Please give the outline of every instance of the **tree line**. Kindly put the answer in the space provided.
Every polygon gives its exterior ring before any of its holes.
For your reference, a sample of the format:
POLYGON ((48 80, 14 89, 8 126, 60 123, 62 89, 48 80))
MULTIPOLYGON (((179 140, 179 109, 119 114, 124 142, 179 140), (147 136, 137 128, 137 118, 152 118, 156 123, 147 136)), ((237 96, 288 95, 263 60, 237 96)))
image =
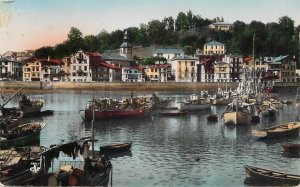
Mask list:
MULTIPOLYGON (((287 16, 280 17, 277 22, 265 23, 258 21, 253 21, 248 24, 241 21, 235 21, 228 32, 210 29, 208 25, 215 22, 224 21, 224 19, 217 17, 213 19, 202 18, 200 15, 194 15, 191 10, 186 13, 180 11, 175 20, 172 16, 166 17, 162 20, 153 20, 148 22, 148 24, 142 24, 138 27, 129 27, 125 29, 128 33, 130 43, 134 46, 148 46, 154 44, 168 46, 176 46, 181 47, 186 54, 194 54, 197 48, 203 49, 203 45, 211 40, 215 40, 224 43, 228 54, 239 54, 247 56, 252 54, 253 37, 255 33, 255 56, 268 56, 289 55, 296 58, 297 62, 299 58, 299 34, 300 26, 295 27, 292 19, 287 16)), ((124 31, 118 29, 110 33, 104 30, 97 35, 90 35, 84 36, 78 28, 72 27, 68 35, 68 39, 54 47, 41 47, 35 51, 35 56, 43 58, 51 57, 52 58, 60 58, 71 55, 80 49, 91 52, 97 52, 102 53, 109 49, 115 49, 119 47, 123 41, 124 31)))

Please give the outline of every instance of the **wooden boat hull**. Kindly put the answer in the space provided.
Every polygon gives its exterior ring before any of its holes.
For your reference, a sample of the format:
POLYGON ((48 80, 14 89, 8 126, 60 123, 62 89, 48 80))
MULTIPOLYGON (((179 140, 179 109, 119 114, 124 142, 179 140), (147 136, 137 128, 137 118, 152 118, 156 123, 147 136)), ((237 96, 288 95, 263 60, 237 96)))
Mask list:
POLYGON ((207 120, 213 122, 217 122, 218 121, 218 117, 215 115, 211 115, 207 117, 207 120))
POLYGON ((287 152, 300 153, 300 144, 283 144, 282 146, 285 152, 287 152))
POLYGON ((182 116, 187 114, 186 110, 185 112, 164 112, 158 113, 162 116, 182 116))
POLYGON ((181 110, 190 111, 200 110, 204 109, 208 109, 210 108, 212 104, 211 103, 205 104, 195 104, 183 103, 183 105, 180 105, 179 109, 181 110))
POLYGON ((300 123, 298 122, 292 122, 288 123, 273 127, 265 129, 259 130, 252 130, 252 135, 258 138, 263 138, 261 139, 268 138, 277 138, 295 136, 299 136, 300 123))
POLYGON ((262 116, 267 116, 271 117, 276 115, 276 110, 270 109, 266 109, 268 110, 265 110, 261 112, 262 116))
MULTIPOLYGON (((28 145, 39 143, 40 137, 40 132, 45 126, 45 124, 43 123, 39 123, 41 126, 40 130, 34 131, 28 135, 20 137, 15 139, 7 140, 1 140, 0 143, 0 148, 2 149, 6 149, 10 147, 19 147, 23 146, 28 145)), ((28 125, 31 123, 29 123, 19 126, 19 127, 28 125)))
POLYGON ((213 105, 228 105, 229 104, 234 100, 230 98, 231 99, 214 99, 213 101, 213 105))
POLYGON ((223 119, 225 124, 244 125, 248 125, 251 124, 252 117, 251 114, 243 112, 237 111, 235 112, 225 112, 223 115, 223 119))
MULTIPOLYGON (((95 111, 94 116, 95 117, 94 120, 101 120, 110 119, 127 118, 138 117, 146 115, 147 111, 146 109, 141 109, 137 110, 128 110, 110 111, 95 111)), ((84 119, 89 121, 93 119, 93 111, 88 109, 84 111, 84 119)))
POLYGON ((131 140, 130 142, 128 142, 117 144, 113 144, 104 146, 100 146, 100 153, 109 152, 120 152, 127 151, 131 148, 132 142, 131 140))
POLYGON ((34 115, 35 114, 40 112, 43 106, 43 102, 41 101, 37 102, 35 102, 31 105, 33 106, 27 106, 27 105, 22 108, 21 108, 23 112, 23 116, 25 117, 29 117, 34 115))
POLYGON ((262 168, 260 168, 248 165, 245 164, 244 167, 247 174, 251 178, 257 181, 264 182, 262 183, 273 185, 296 185, 300 184, 300 176, 296 175, 289 174, 281 172, 271 170, 262 168))

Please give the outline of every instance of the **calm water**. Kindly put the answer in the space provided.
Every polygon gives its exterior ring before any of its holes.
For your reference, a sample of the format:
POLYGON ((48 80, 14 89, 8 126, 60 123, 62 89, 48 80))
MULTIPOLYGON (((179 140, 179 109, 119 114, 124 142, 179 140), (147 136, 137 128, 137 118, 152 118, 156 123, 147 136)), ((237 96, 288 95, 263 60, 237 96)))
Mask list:
MULTIPOLYGON (((153 120, 148 118, 108 120, 95 123, 95 134, 97 139, 96 148, 102 145, 131 139, 133 143, 130 154, 116 158, 112 158, 113 170, 113 186, 120 186, 235 186, 244 186, 245 172, 243 167, 245 163, 296 174, 300 174, 300 159, 283 157, 281 144, 285 142, 299 142, 300 138, 293 138, 269 141, 268 142, 256 141, 250 134, 252 129, 266 127, 284 122, 293 121, 298 118, 300 111, 296 103, 285 105, 284 109, 280 111, 275 119, 261 119, 261 123, 255 125, 231 127, 224 126, 220 117, 225 108, 224 106, 214 106, 209 110, 194 112, 183 117, 157 117, 153 120), (216 113, 220 119, 217 123, 208 123, 206 117, 212 113, 216 113)), ((35 120, 45 121, 46 126, 41 133, 41 145, 46 146, 57 143, 63 140, 70 140, 78 137, 91 135, 91 125, 82 121, 79 110, 84 108, 86 102, 92 99, 93 92, 46 94, 42 96, 45 101, 44 110, 49 109, 56 110, 53 116, 31 119, 26 121, 35 120)), ((186 97, 188 94, 161 93, 160 96, 171 97, 174 104, 186 97)), ((117 97, 130 96, 128 92, 97 92, 96 97, 101 95, 117 97)), ((295 98, 295 91, 289 91, 281 95, 281 100, 295 98)), ((150 94, 140 93, 139 95, 151 96, 150 94)))

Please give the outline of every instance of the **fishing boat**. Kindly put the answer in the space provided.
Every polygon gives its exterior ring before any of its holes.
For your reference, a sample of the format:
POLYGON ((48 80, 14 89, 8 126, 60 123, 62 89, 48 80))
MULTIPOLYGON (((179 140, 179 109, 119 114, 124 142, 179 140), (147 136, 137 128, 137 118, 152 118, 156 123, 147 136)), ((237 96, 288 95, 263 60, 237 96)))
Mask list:
POLYGON ((130 149, 132 144, 132 141, 127 141, 129 142, 125 142, 119 143, 111 144, 103 146, 100 146, 100 152, 102 153, 117 152, 121 152, 126 151, 130 149))
POLYGON ((84 111, 83 119, 89 121, 93 119, 93 104, 95 109, 94 114, 94 119, 97 120, 111 119, 126 118, 145 116, 148 112, 150 108, 146 105, 145 98, 134 98, 126 99, 120 102, 116 100, 109 98, 102 98, 100 99, 88 102, 84 111))
POLYGON ((300 122, 290 122, 284 124, 268 128, 260 130, 252 130, 252 135, 258 138, 272 138, 283 137, 287 137, 292 135, 296 135, 299 136, 300 122))
POLYGON ((167 98, 161 98, 157 92, 154 92, 150 98, 150 100, 152 104, 152 109, 159 109, 163 108, 168 107, 169 103, 170 103, 171 99, 167 98))
POLYGON ((222 115, 222 117, 224 121, 225 124, 244 125, 248 125, 251 124, 252 120, 253 105, 241 102, 237 100, 236 100, 227 106, 227 107, 225 111, 222 115))
POLYGON ((45 127, 45 124, 40 122, 32 122, 30 123, 29 123, 21 125, 14 129, 10 130, 5 134, 2 134, 0 138, 0 148, 3 149, 8 148, 14 146, 23 146, 33 144, 37 142, 39 142, 40 135, 40 131, 45 127))
POLYGON ((269 102, 264 101, 258 108, 258 109, 262 116, 267 116, 271 117, 276 115, 276 110, 274 106, 269 102))
POLYGON ((25 95, 21 95, 21 98, 19 102, 19 108, 22 110, 23 114, 24 117, 28 117, 38 113, 40 112, 44 104, 44 101, 41 99, 36 99, 32 100, 28 97, 25 95))
POLYGON ((186 111, 192 111, 197 110, 208 109, 210 108, 212 104, 209 98, 204 97, 200 97, 202 96, 195 94, 191 94, 188 99, 186 99, 182 102, 180 102, 179 109, 179 110, 186 111))
POLYGON ((217 93, 211 100, 212 100, 212 104, 215 105, 226 105, 230 104, 233 100, 232 96, 231 98, 231 93, 229 92, 221 92, 221 91, 217 93))
POLYGON ((206 118, 208 119, 206 120, 213 122, 217 122, 218 121, 218 117, 214 114, 212 114, 206 118))
POLYGON ((27 167, 20 168, 20 172, 11 173, 11 176, 3 177, 0 178, 0 182, 5 185, 22 186, 26 185, 35 186, 103 186, 107 186, 109 181, 110 174, 112 169, 111 163, 108 157, 104 155, 97 155, 97 157, 90 158, 90 154, 88 142, 91 141, 96 141, 88 137, 83 139, 72 141, 55 145, 51 145, 50 147, 39 153, 40 158, 37 167, 25 168, 27 167), (58 170, 49 173, 49 169, 53 163, 53 159, 59 156, 59 159, 63 154, 59 153, 65 153, 70 159, 66 162, 59 162, 58 170))
POLYGON ((300 144, 288 143, 284 144, 282 144, 282 146, 285 152, 300 153, 300 144))
POLYGON ((290 174, 286 173, 258 167, 252 166, 245 164, 244 167, 247 175, 252 179, 258 182, 261 182, 268 185, 277 185, 275 186, 282 185, 287 185, 296 186, 300 184, 300 176, 298 175, 290 174))
POLYGON ((162 116, 182 116, 187 114, 187 111, 177 111, 175 112, 160 112, 159 114, 162 116))

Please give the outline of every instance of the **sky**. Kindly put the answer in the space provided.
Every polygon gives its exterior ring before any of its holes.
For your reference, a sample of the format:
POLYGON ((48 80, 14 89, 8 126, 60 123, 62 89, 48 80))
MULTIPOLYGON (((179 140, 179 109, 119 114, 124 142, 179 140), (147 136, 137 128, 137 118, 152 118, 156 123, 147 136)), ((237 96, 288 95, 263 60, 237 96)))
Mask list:
POLYGON ((191 10, 194 15, 199 15, 204 18, 212 19, 216 17, 223 17, 225 21, 232 23, 238 20, 249 23, 253 20, 260 21, 264 23, 273 22, 278 22, 278 19, 283 16, 288 16, 295 21, 295 26, 300 25, 300 0, 14 0, 14 2, 8 3, 0 3, 0 54, 10 51, 16 51, 33 50, 45 46, 53 46, 66 40, 71 27, 76 27, 85 35, 96 35, 104 30, 110 32, 119 29, 123 30, 128 27, 135 26, 139 27, 143 23, 147 24, 150 21, 156 19, 161 20, 165 17, 172 16, 175 20, 179 11, 186 12, 191 10))

